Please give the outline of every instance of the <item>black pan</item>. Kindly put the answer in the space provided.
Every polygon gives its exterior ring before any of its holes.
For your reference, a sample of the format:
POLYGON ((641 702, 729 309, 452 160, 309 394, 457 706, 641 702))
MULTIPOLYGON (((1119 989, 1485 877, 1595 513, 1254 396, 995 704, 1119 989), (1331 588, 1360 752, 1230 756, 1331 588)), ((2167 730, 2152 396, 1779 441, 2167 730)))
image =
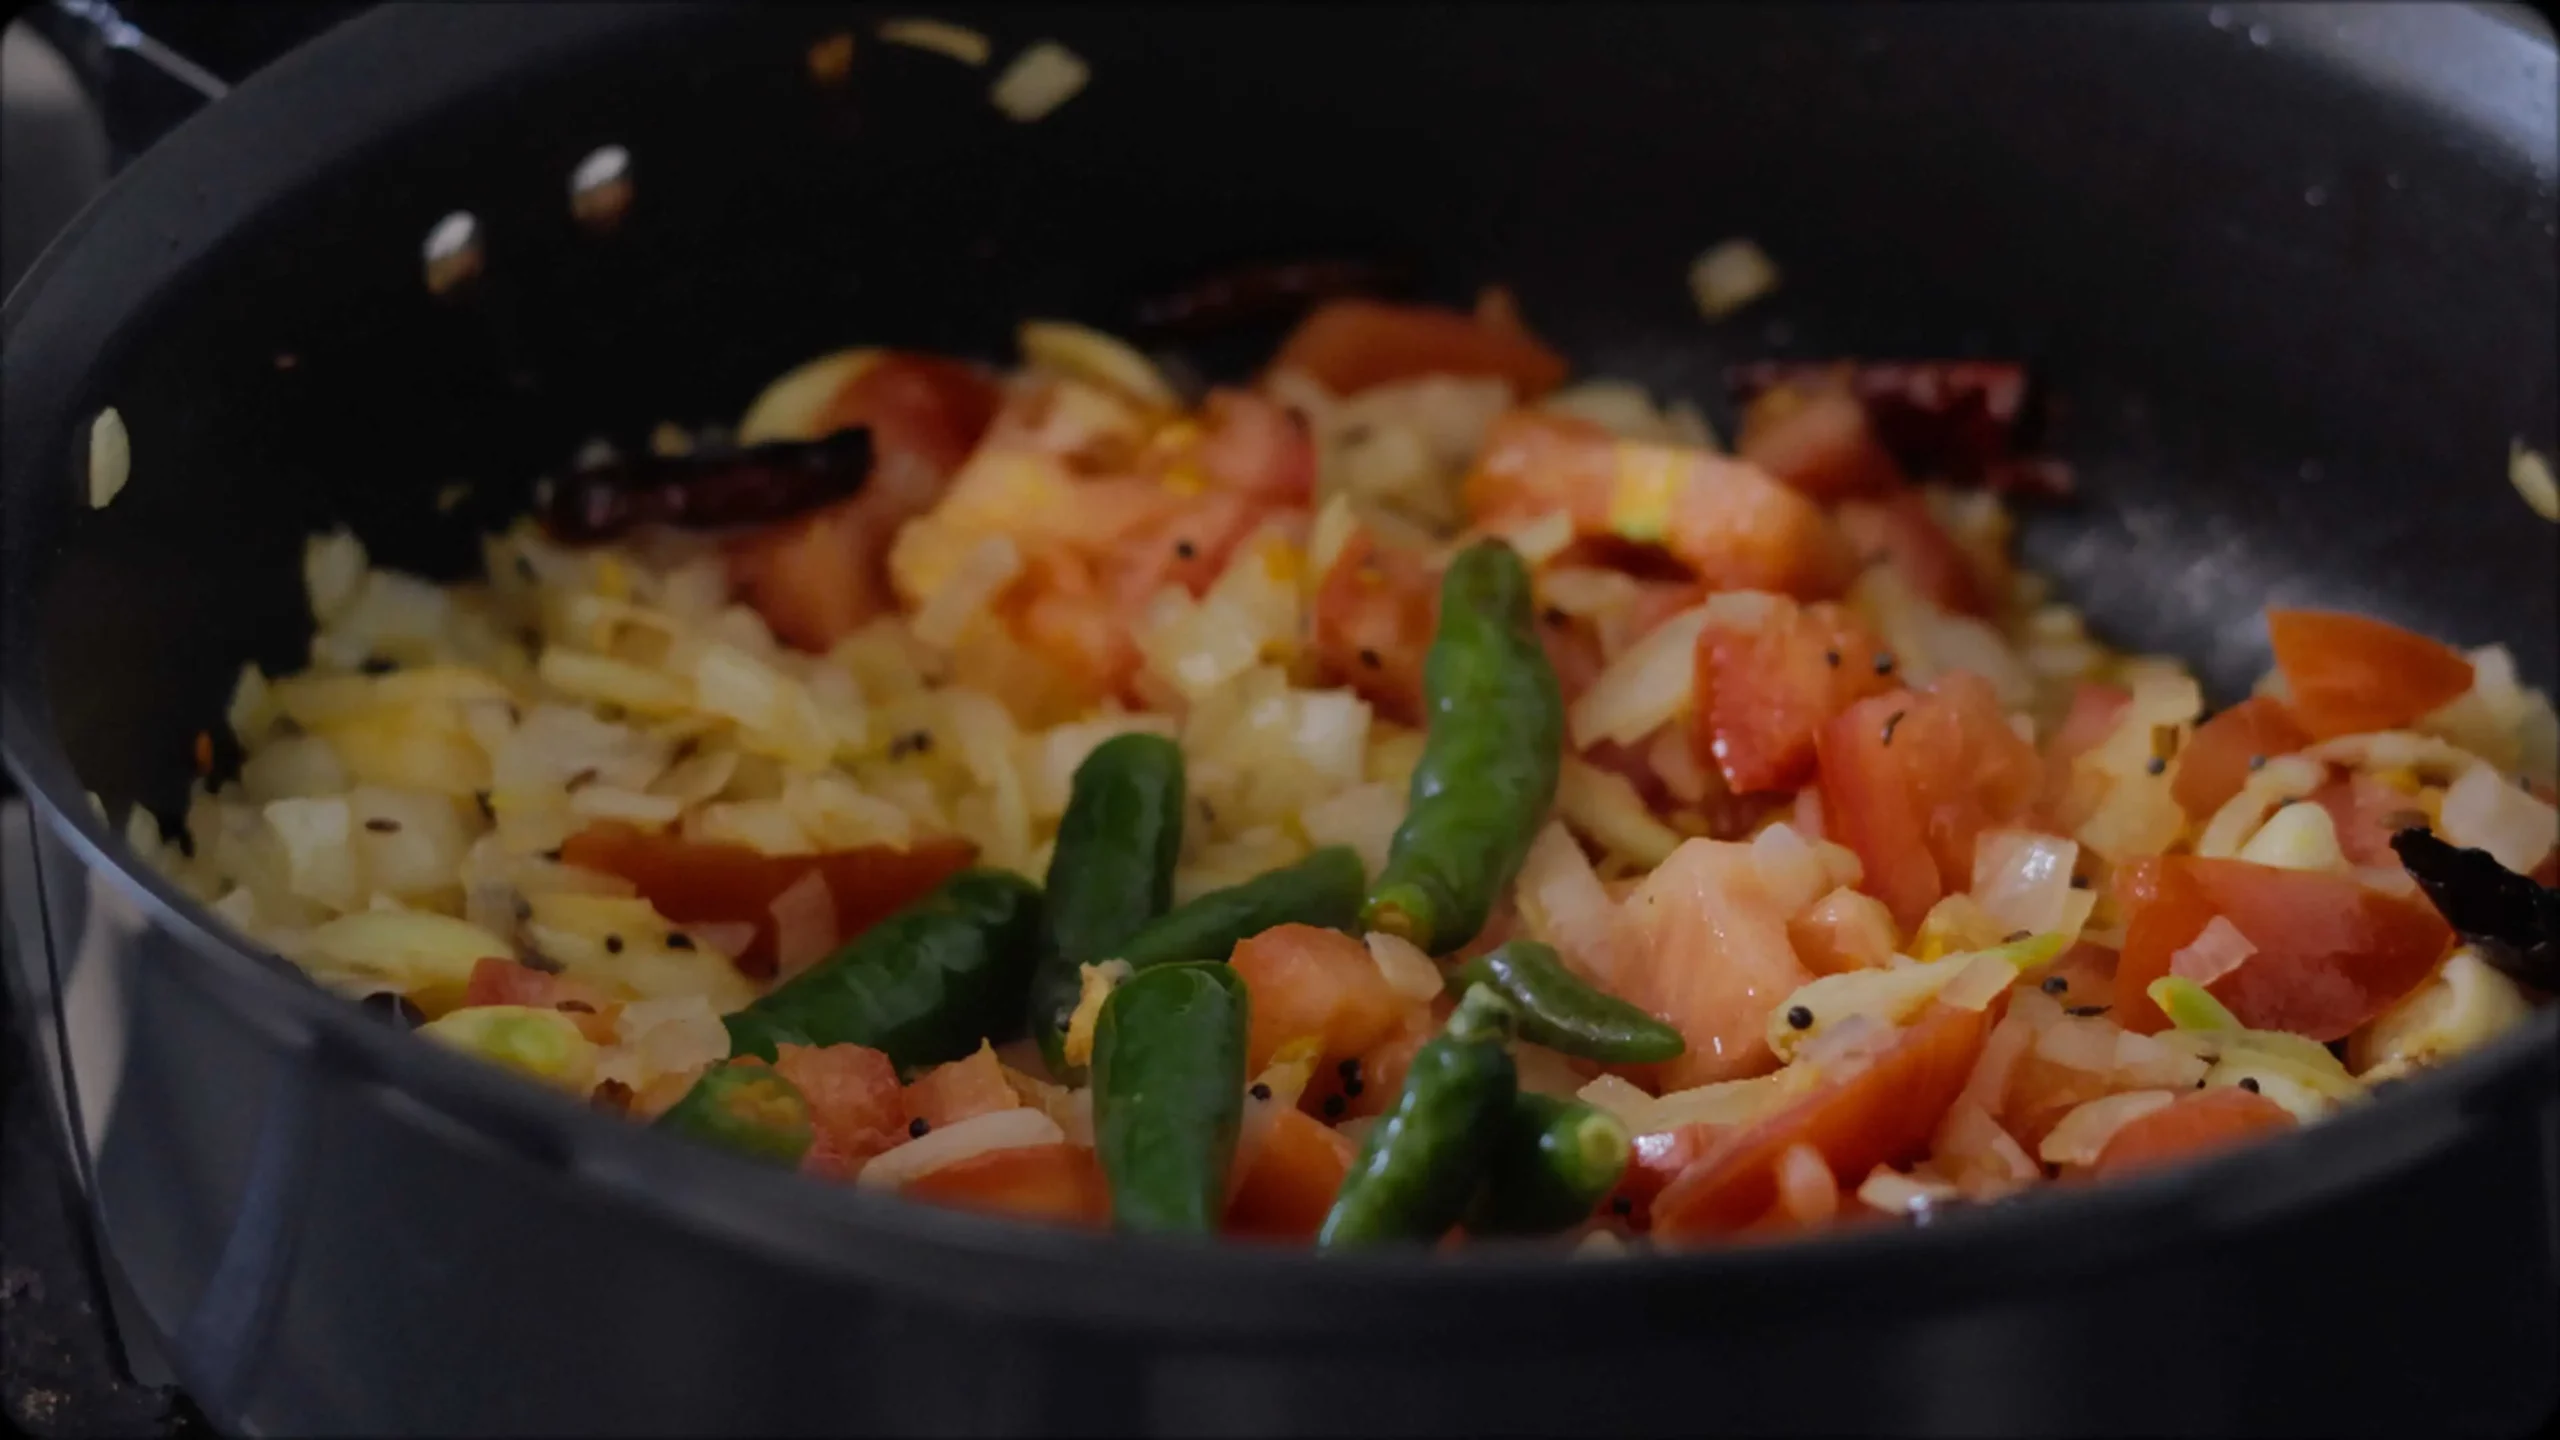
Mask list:
POLYGON ((2513 1433, 2551 1410, 2560 1337, 2560 1051, 2552 1018, 2333 1122, 2193 1169, 1802 1243, 1612 1263, 1507 1251, 1350 1257, 1080 1237, 878 1200, 668 1142, 389 1031, 231 939, 132 858, 85 801, 174 809, 239 662, 300 660, 302 536, 345 520, 384 562, 449 572, 582 437, 731 416, 767 376, 819 349, 868 340, 1001 357, 1024 313, 1125 326, 1145 295, 1232 261, 1340 254, 1401 258, 1424 295, 1456 301, 1498 279, 1581 365, 1712 402, 1724 363, 1765 354, 2027 354, 2053 377, 2083 498, 2030 524, 2026 551, 2121 644, 2189 653, 2228 697, 2264 662, 2257 612, 2269 600, 2347 605, 2516 652, 2528 681, 2555 681, 2555 536, 2507 488, 2510 439, 2551 447, 2559 404, 2553 45, 2529 14, 2448 7, 950 7, 1010 54, 1053 35, 1090 60, 1093 85, 1035 126, 993 112, 985 72, 874 39, 879 10, 473 6, 369 14, 276 65, 145 155, 42 261, 5 308, 6 756, 37 812, 34 1003, 131 1349, 164 1361, 221 1424, 258 1433, 981 1431, 2513 1433), (1690 257, 1731 234, 1755 236, 1787 269, 1783 294, 1735 323, 1702 324, 1681 283, 1690 257), (631 152, 635 203, 607 234, 572 221, 567 176, 605 143, 631 152), (421 240, 451 211, 476 216, 486 265, 467 296, 439 301, 421 284, 421 240), (79 499, 89 417, 112 403, 132 434, 133 483, 102 513, 79 499), (857 33, 849 84, 812 83, 812 42, 857 33), (475 498, 448 516, 431 499, 459 478, 475 498))

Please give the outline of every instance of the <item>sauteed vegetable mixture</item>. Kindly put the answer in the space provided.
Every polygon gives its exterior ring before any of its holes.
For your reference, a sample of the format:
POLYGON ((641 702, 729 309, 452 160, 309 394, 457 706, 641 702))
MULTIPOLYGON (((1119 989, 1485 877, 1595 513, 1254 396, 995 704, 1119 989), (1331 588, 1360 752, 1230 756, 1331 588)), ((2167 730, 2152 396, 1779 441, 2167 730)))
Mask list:
POLYGON ((2317 1120, 2518 1025, 2560 980, 2552 708, 2495 644, 2465 652, 2366 615, 2269 611, 2274 668, 2249 699, 2215 712, 2176 660, 2110 652, 2010 558, 2007 499, 2067 488, 2068 472, 2033 453, 2027 376, 1997 363, 1759 365, 1735 374, 1735 439, 1621 381, 1580 382, 1495 291, 1471 313, 1339 298, 1316 306, 1253 384, 1189 394, 1135 348, 1074 324, 1026 324, 1014 371, 880 349, 826 355, 774 381, 732 433, 675 433, 546 481, 529 519, 485 542, 485 575, 447 586, 374 567, 349 533, 310 542, 311 665, 242 682, 175 841, 137 811, 131 838, 242 932, 433 1038, 624 1115, 757 1160, 929 1202, 1074 1224, 1356 1246, 1556 1235, 1595 1251, 1879 1221, 2152 1167, 2317 1120))

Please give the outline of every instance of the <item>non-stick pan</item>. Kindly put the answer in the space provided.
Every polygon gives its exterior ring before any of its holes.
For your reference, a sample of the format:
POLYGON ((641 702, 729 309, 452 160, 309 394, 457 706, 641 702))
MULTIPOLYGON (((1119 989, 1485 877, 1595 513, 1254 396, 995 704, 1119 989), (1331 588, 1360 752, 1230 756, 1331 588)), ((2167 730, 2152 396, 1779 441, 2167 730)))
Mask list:
MULTIPOLYGON (((875 341, 1000 357, 1026 313, 1127 328, 1145 295, 1239 261, 1371 255, 1411 267, 1417 294, 1455 301, 1496 280, 1584 367, 1714 403, 1724 363, 1761 354, 2025 354, 2051 376, 2081 496, 2032 519, 2025 549, 2120 644, 2188 653, 2228 699, 2264 661, 2256 615, 2268 600, 2346 605, 2517 654, 2529 682, 2555 681, 2555 534, 2507 486, 2510 441, 2550 447, 2560 402, 2553 43, 2530 14, 2439 6, 948 7, 994 43, 989 68, 879 41, 880 9, 471 5, 375 12, 321 38, 199 115, 133 166, 45 257, 5 308, 5 753, 35 809, 38 884, 12 888, 26 984, 131 1350, 168 1366, 221 1424, 256 1433, 1583 1431, 2434 1434, 2523 1429, 2551 1410, 2560 1337, 2560 1048, 2551 1019, 2332 1122, 2196 1168, 1792 1244, 1605 1262, 1503 1250, 1363 1257, 1096 1238, 905 1206, 681 1146, 390 1031, 238 942, 142 868, 90 805, 174 812, 240 661, 300 661, 302 536, 345 521, 383 562, 449 573, 587 436, 730 417, 768 376, 819 349, 875 341), (1737 321, 1703 322, 1682 284, 1689 259, 1729 235, 1753 236, 1785 269, 1783 292, 1737 321), (1092 83, 1037 124, 989 105, 994 71, 1044 37, 1084 57, 1092 83), (132 483, 103 511, 84 498, 89 422, 112 404, 131 434, 132 483), (627 152, 631 202, 611 224, 573 218, 571 175, 605 145, 627 152), (480 277, 440 297, 423 284, 422 244, 452 214, 468 215, 480 277), (852 34, 851 70, 830 84, 812 45, 852 34)), ((1191 358, 1233 373, 1262 341, 1236 336, 1191 358)))

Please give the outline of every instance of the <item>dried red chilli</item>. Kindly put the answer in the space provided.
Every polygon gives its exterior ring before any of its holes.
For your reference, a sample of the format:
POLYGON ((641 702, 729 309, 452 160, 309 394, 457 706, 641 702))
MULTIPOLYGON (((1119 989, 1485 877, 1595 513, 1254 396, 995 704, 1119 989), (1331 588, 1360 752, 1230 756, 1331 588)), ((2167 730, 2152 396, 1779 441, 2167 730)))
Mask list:
POLYGON ((1891 362, 1769 360, 1732 367, 1727 382, 1738 404, 1747 404, 1768 391, 1784 388, 1820 391, 1844 386, 1865 408, 1879 442, 1912 472, 1976 481, 1994 489, 2057 495, 2070 489, 2069 469, 2057 461, 2028 454, 2040 417, 2039 393, 2024 366, 2015 362, 1954 360, 1891 362))
POLYGON ((601 543, 648 523, 702 529, 767 523, 797 515, 857 492, 870 476, 874 454, 869 430, 853 427, 814 442, 771 442, 732 452, 668 457, 649 454, 618 458, 547 483, 536 494, 536 515, 547 534, 564 543, 601 543))
POLYGON ((1401 266, 1375 261, 1351 259, 1318 259, 1241 267, 1213 275, 1140 302, 1135 319, 1141 328, 1161 332, 1205 332, 1261 321, 1287 318, 1320 301, 1347 296, 1390 293, 1402 288, 1406 276, 1401 266))

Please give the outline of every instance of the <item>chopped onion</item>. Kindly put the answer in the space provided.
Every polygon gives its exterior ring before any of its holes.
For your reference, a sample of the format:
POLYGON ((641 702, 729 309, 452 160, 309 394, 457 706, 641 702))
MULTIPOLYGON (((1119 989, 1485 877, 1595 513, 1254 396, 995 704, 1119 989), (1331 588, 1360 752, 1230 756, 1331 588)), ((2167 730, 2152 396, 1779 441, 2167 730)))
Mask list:
POLYGON ((2556 481, 2549 459, 2519 440, 2511 442, 2509 476, 2512 484, 2534 512, 2546 520, 2560 523, 2560 481, 2556 481))
POLYGON ((1960 1193, 1956 1186, 1942 1181, 1921 1179, 1898 1172, 1886 1165, 1878 1165, 1856 1191, 1856 1198, 1870 1207, 1888 1214, 1902 1215, 1957 1199, 1960 1193))
POLYGON ((1791 827, 1782 822, 1766 827, 1750 840, 1754 865, 1767 889, 1783 913, 1792 916, 1808 907, 1834 887, 1822 856, 1791 827))
POLYGON ((1077 54, 1056 42, 1042 40, 1027 48, 1004 70, 990 89, 990 99, 997 109, 1015 121, 1027 123, 1037 121, 1074 96, 1089 82, 1090 68, 1077 54))
POLYGON ((2177 1090, 2190 1088, 2208 1072, 2208 1062, 2152 1036, 2124 1030, 2115 1038, 2115 1062, 2110 1082, 2119 1086, 2150 1087, 2177 1090))
POLYGON ((1517 1087, 1521 1092, 1541 1094, 1557 1098, 1574 1098, 1586 1083, 1585 1078, 1564 1055, 1546 1047, 1523 1041, 1515 1043, 1513 1047, 1517 1071, 1517 1087))
POLYGON ((1180 399, 1153 363, 1121 339, 1091 328, 1065 321, 1035 320, 1023 322, 1017 329, 1017 344, 1027 364, 1097 385, 1148 406, 1168 410, 1180 408, 1180 399))
POLYGON ((2235 969, 2257 952, 2257 947, 2226 917, 2215 914, 2193 941, 2172 954, 2170 973, 2207 987, 2235 969))
POLYGON ((1385 865, 1394 833, 1407 811, 1404 787, 1379 781, 1350 787, 1304 808, 1297 818, 1311 846, 1348 845, 1358 853, 1367 872, 1375 876, 1385 865))
POLYGON ((1583 851, 1561 824, 1550 822, 1533 842, 1513 890, 1524 923, 1532 936, 1556 948, 1570 968, 1606 987, 1618 972, 1611 925, 1617 909, 1583 851))
POLYGON ((2508 782, 2486 765, 2478 765, 2465 772, 2444 792, 2439 827, 2445 840, 2455 845, 2485 850, 2508 869, 2522 874, 2532 871, 2560 840, 2560 811, 2508 782))
POLYGON ((131 450, 128 430, 118 411, 110 405, 102 409, 93 420, 89 434, 87 479, 89 504, 93 508, 103 508, 113 501, 130 480, 131 450))
POLYGON ((1938 994, 1941 1003, 1964 1010, 1979 1011, 2010 988, 2018 978, 2019 968, 1999 956, 1985 954, 1972 959, 1938 994))
POLYGON ((1834 1218, 1839 1206, 1839 1185, 1828 1163, 1818 1148, 1799 1140, 1782 1152, 1777 1165, 1778 1205, 1795 1223, 1813 1227, 1834 1218))
POLYGON ((1555 509, 1508 531, 1503 538, 1521 557, 1525 563, 1533 569, 1562 552, 1575 539, 1572 516, 1569 511, 1555 509))
POLYGON ((877 34, 884 42, 934 52, 973 67, 984 66, 990 57, 991 49, 988 37, 977 30, 949 22, 926 18, 906 18, 882 21, 877 34))
POLYGON ((1675 719, 1688 705, 1694 680, 1694 657, 1697 639, 1708 617, 1702 605, 1665 619, 1603 670, 1571 708, 1567 719, 1576 749, 1585 749, 1606 739, 1631 746, 1658 727, 1675 719))
POLYGON ((342 613, 353 602, 364 581, 368 561, 363 545, 344 527, 309 537, 304 547, 303 570, 306 591, 315 620, 325 625, 342 613))
POLYGON ((1556 800, 1559 816, 1575 830, 1601 845, 1609 853, 1646 869, 1658 865, 1678 847, 1683 837, 1655 818, 1630 780, 1615 771, 1604 770, 1569 754, 1563 757, 1556 800))
POLYGON ((1019 548, 1012 536, 999 533, 980 538, 963 553, 951 576, 924 599, 911 620, 910 631, 920 642, 938 649, 948 649, 970 623, 989 608, 999 593, 1022 572, 1024 562, 1019 548))
POLYGON ((750 922, 697 922, 687 926, 685 933, 701 947, 726 959, 733 959, 744 954, 756 938, 758 927, 750 922))
POLYGON ((1635 1131, 1641 1130, 1647 1120, 1655 1098, 1636 1085, 1614 1074, 1602 1074, 1581 1087, 1574 1096, 1580 1102, 1610 1114, 1635 1131))
POLYGON ((2347 869, 2347 861, 2328 810, 2312 801, 2299 801, 2277 809, 2240 850, 2237 858, 2271 867, 2314 872, 2329 872, 2347 869))
MULTIPOLYGON (((1783 1069, 1764 1076, 1710 1084, 1668 1093, 1648 1103, 1630 1124, 1641 1133, 1661 1133, 1694 1124, 1726 1126, 1743 1124, 1770 1113, 1810 1088, 1811 1079, 1807 1071, 1783 1069)), ((1589 1104, 1590 1086, 1581 1097, 1589 1104)))
POLYGON ((866 1189, 894 1188, 947 1165, 995 1151, 1065 1142, 1066 1136, 1061 1126, 1040 1110, 1026 1106, 982 1113, 926 1132, 871 1159, 857 1175, 856 1185, 866 1189))
POLYGON ((2071 887, 2070 882, 2079 849, 2074 842, 2038 832, 2019 830, 1992 830, 1981 833, 1974 851, 1971 893, 1977 904, 2009 933, 2020 929, 2043 934, 2060 928, 2071 887))
POLYGON ((1775 289, 1779 281, 1778 269, 1764 251, 1748 238, 1734 237, 1721 242, 1698 256, 1689 270, 1689 284, 1694 301, 1707 320, 1720 320, 1775 289))
POLYGON ((1441 973, 1428 956, 1410 941, 1387 932, 1371 931, 1364 938, 1369 952, 1391 989, 1407 1000, 1426 1004, 1438 998, 1445 988, 1441 973))
POLYGON ((2122 1028, 2103 1019, 2094 1017, 2066 1017, 2045 1027, 2036 1042, 2034 1054, 2061 1067, 2099 1076, 2112 1075, 2116 1061, 2116 1037, 2122 1028))
POLYGON ((2109 1095, 2081 1104, 2063 1116, 2043 1140, 2038 1149, 2038 1157, 2051 1164, 2086 1166, 2094 1163, 2118 1130, 2128 1123, 2171 1104, 2176 1096, 2165 1090, 2142 1090, 2109 1095))

